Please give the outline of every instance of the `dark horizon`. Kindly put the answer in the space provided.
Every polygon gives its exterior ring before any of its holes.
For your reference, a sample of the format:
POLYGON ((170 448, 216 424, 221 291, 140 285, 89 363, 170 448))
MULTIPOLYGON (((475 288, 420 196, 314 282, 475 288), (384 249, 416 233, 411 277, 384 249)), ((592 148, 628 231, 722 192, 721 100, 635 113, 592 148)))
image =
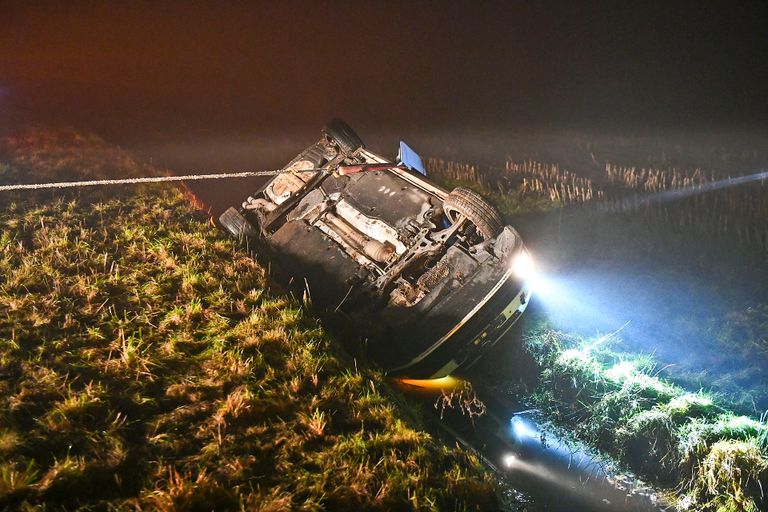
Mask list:
POLYGON ((187 137, 316 129, 331 117, 342 117, 361 130, 453 130, 584 129, 591 130, 719 129, 765 128, 768 121, 768 41, 763 4, 685 3, 628 6, 609 3, 489 3, 479 7, 469 3, 339 3, 332 7, 305 3, 232 5, 165 3, 81 3, 9 2, 0 21, 0 122, 6 129, 29 124, 64 125, 92 131, 121 143, 166 142, 187 137))

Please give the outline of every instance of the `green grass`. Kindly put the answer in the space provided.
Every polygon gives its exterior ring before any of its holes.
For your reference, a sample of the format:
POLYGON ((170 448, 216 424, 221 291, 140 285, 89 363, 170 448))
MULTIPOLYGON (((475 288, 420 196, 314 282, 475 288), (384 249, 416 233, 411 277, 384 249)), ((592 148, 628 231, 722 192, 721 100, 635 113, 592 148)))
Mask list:
POLYGON ((761 489, 768 485, 768 423, 734 414, 717 402, 716 398, 702 391, 692 393, 658 376, 652 360, 646 356, 613 353, 592 341, 553 331, 543 331, 528 338, 526 348, 541 370, 531 400, 557 424, 570 430, 574 435, 664 488, 670 489, 670 499, 683 509, 708 511, 737 510, 759 510, 765 503, 761 489))
POLYGON ((0 508, 175 510, 361 510, 470 510, 497 506, 494 488, 477 459, 462 450, 442 446, 425 431, 416 414, 387 384, 380 373, 350 359, 300 304, 267 290, 265 270, 194 211, 174 188, 129 190, 120 197, 98 192, 6 200, 0 220, 0 508))

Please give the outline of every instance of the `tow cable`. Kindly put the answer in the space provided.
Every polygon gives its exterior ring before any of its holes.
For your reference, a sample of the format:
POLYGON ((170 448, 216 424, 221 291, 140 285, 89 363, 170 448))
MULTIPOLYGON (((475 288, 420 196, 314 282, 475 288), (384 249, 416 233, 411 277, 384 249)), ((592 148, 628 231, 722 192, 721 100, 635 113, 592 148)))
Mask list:
POLYGON ((324 172, 330 174, 347 175, 367 171, 383 170, 403 167, 396 164, 365 164, 361 165, 350 165, 331 168, 297 169, 284 169, 260 171, 243 171, 209 174, 195 174, 180 176, 166 176, 131 178, 93 180, 66 182, 57 182, 30 184, 22 184, 0 185, 0 192, 23 190, 33 190, 71 188, 108 185, 154 183, 205 180, 273 176, 291 173, 324 172))

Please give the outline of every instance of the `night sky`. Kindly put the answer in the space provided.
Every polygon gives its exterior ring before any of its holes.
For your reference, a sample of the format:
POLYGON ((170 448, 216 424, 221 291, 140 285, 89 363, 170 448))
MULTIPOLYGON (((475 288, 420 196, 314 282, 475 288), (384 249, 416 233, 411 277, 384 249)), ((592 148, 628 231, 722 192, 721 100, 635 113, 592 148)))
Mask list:
POLYGON ((193 133, 275 132, 282 129, 316 128, 332 117, 341 116, 357 127, 418 128, 469 126, 488 128, 551 127, 590 128, 764 126, 768 120, 768 17, 762 3, 664 2, 657 3, 515 2, 498 3, 400 2, 269 2, 223 6, 211 3, 4 2, 0 4, 0 120, 6 128, 31 123, 62 124, 93 131, 116 141, 162 140, 193 133))

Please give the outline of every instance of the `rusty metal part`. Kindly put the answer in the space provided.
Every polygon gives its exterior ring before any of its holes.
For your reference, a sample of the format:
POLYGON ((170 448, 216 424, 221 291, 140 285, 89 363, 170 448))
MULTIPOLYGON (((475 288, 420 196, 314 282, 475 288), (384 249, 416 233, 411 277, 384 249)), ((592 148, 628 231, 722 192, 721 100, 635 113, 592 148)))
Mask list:
POLYGON ((417 283, 420 288, 427 290, 434 288, 437 284, 448 276, 450 269, 449 265, 441 259, 437 264, 421 276, 418 279, 417 283))
POLYGON ((385 222, 377 218, 367 216, 344 199, 340 199, 336 204, 335 213, 356 230, 371 239, 390 244, 394 246, 397 253, 402 255, 408 248, 400 241, 396 229, 385 222))
POLYGON ((243 209, 248 210, 257 210, 261 209, 267 212, 273 211, 277 206, 276 204, 265 199, 261 198, 257 199, 250 197, 242 205, 243 209))
POLYGON ((383 243, 369 238, 362 234, 344 220, 332 213, 327 213, 325 217, 326 221, 338 230, 339 234, 354 246, 363 252, 366 256, 375 261, 381 263, 387 262, 395 252, 395 247, 387 242, 383 243))
POLYGON ((422 262, 424 258, 435 258, 440 257, 445 250, 448 240, 462 229, 466 221, 464 217, 460 216, 454 224, 439 232, 431 234, 428 228, 423 229, 420 235, 404 254, 388 269, 386 273, 378 278, 374 284, 374 288, 380 292, 386 292, 396 278, 406 273, 409 268, 422 262))
POLYGON ((391 164, 363 164, 359 165, 339 166, 336 172, 340 175, 345 175, 354 174, 362 172, 380 171, 396 169, 394 168, 405 170, 404 167, 391 164))
POLYGON ((390 304, 402 307, 413 307, 424 295, 423 291, 418 289, 406 281, 401 281, 396 288, 394 288, 390 294, 389 304, 390 304))
POLYGON ((282 196, 286 194, 290 194, 299 190, 308 180, 303 179, 304 174, 301 175, 297 174, 288 173, 277 176, 270 187, 276 196, 282 196))

